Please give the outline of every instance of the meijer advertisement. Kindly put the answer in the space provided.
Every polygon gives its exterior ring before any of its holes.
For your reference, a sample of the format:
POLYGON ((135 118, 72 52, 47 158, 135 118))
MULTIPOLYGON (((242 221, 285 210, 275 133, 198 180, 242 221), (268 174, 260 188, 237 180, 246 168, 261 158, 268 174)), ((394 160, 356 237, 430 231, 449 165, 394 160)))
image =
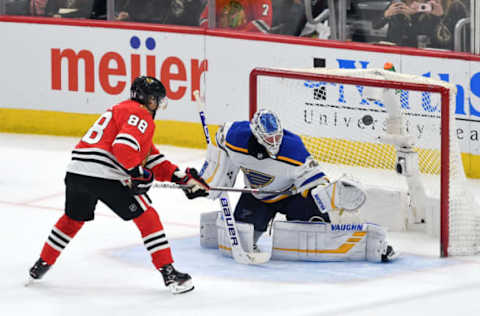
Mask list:
MULTIPOLYGON (((393 63, 397 72, 423 76, 452 83, 458 88, 454 104, 456 116, 456 136, 459 141, 467 173, 476 177, 480 176, 480 58, 444 53, 405 53, 401 50, 380 47, 375 49, 368 45, 356 45, 326 41, 293 38, 289 40, 279 36, 245 35, 203 29, 131 24, 125 25, 106 22, 65 22, 59 21, 35 23, 28 19, 1 18, 0 27, 2 38, 0 84, 3 92, 0 96, 0 132, 40 133, 75 136, 81 135, 96 118, 99 113, 129 96, 129 87, 133 77, 144 74, 160 78, 166 87, 169 100, 167 109, 157 114, 157 142, 196 147, 203 147, 202 133, 192 91, 198 90, 205 96, 209 122, 213 127, 226 121, 249 119, 249 73, 256 67, 293 68, 312 68, 319 59, 329 68, 369 69, 380 68, 387 62, 393 63)), ((372 102, 371 107, 379 106, 372 102)))

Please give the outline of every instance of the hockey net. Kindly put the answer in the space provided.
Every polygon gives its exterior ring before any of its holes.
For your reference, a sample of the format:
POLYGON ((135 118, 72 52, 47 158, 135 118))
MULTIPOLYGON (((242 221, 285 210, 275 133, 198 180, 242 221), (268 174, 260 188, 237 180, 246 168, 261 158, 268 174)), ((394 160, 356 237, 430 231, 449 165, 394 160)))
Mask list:
MULTIPOLYGON (((434 212, 438 212, 441 256, 456 255, 472 255, 480 252, 480 220, 478 204, 468 189, 460 151, 455 132, 455 107, 456 89, 453 85, 421 76, 407 75, 381 69, 361 70, 333 69, 274 69, 256 68, 250 74, 250 118, 258 108, 266 108, 278 112, 284 128, 301 136, 308 150, 318 161, 343 167, 350 166, 393 171, 402 167, 399 158, 402 152, 414 152, 414 168, 410 166, 407 189, 410 196, 418 198, 418 190, 425 190, 427 195, 437 195, 434 212)), ((423 206, 420 200, 416 206, 423 206)), ((388 175, 379 181, 387 180, 388 175)))

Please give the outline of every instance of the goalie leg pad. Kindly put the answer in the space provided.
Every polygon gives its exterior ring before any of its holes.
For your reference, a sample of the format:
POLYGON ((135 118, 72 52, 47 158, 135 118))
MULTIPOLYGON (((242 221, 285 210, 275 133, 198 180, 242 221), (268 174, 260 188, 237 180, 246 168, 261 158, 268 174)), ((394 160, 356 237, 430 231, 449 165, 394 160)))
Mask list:
MULTIPOLYGON (((252 224, 240 222, 237 221, 235 224, 239 235, 238 237, 243 250, 250 253, 254 251, 254 228, 252 224)), ((225 230, 224 217, 220 214, 217 219, 216 223, 218 240, 218 247, 223 255, 228 257, 232 257, 232 253, 230 245, 230 234, 225 230)))
POLYGON ((218 249, 218 239, 217 224, 216 226, 217 219, 220 215, 220 211, 215 211, 211 212, 201 213, 200 218, 200 244, 202 248, 209 248, 218 249))
POLYGON ((331 261, 364 261, 366 258, 367 230, 368 224, 333 224, 318 222, 307 222, 301 221, 295 222, 277 221, 273 223, 272 250, 272 259, 283 260, 331 261))
POLYGON ((334 209, 342 209, 346 211, 354 211, 361 207, 366 202, 366 191, 359 182, 346 176, 343 176, 334 182, 326 185, 321 185, 311 190, 311 194, 320 211, 324 213, 334 209))

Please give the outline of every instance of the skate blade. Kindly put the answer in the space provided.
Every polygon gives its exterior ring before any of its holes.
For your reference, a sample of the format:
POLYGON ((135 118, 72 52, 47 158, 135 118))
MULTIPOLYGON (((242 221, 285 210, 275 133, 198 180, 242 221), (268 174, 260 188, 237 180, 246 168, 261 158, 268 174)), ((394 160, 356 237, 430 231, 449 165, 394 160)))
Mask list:
POLYGON ((193 290, 194 288, 194 286, 192 280, 189 280, 181 284, 171 284, 168 286, 172 294, 180 294, 189 292, 193 290))
POLYGON ((25 287, 29 287, 30 285, 34 284, 35 280, 35 279, 30 276, 29 277, 28 279, 24 284, 25 287))
POLYGON ((393 251, 395 252, 389 257, 389 261, 392 261, 397 259, 400 255, 401 254, 397 251, 393 251))

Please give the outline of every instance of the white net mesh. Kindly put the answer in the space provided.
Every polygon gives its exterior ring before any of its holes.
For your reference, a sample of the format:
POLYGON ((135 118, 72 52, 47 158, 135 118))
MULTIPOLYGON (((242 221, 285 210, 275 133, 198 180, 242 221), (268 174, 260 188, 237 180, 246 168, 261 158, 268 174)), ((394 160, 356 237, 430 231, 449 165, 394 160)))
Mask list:
POLYGON ((480 252, 480 241, 479 209, 465 184, 465 176, 458 144, 455 135, 454 102, 456 94, 456 87, 444 82, 418 76, 407 75, 378 69, 366 70, 324 69, 281 70, 276 69, 273 74, 264 74, 257 77, 256 103, 258 108, 268 108, 278 113, 285 128, 300 135, 311 154, 319 161, 334 164, 383 169, 395 169, 397 160, 396 149, 394 145, 379 142, 378 137, 392 134, 410 137, 414 142, 413 150, 418 153, 418 168, 425 179, 436 179, 424 184, 438 187, 432 191, 440 192, 442 176, 448 183, 448 190, 442 191, 442 199, 448 198, 448 219, 442 224, 448 231, 448 255, 468 255, 480 252), (448 89, 450 97, 444 100, 449 104, 450 113, 447 115, 450 134, 441 133, 441 119, 442 97, 440 87, 448 89), (442 151, 448 153, 448 163, 442 160, 442 151), (442 137, 447 137, 449 142, 442 141, 442 137))

